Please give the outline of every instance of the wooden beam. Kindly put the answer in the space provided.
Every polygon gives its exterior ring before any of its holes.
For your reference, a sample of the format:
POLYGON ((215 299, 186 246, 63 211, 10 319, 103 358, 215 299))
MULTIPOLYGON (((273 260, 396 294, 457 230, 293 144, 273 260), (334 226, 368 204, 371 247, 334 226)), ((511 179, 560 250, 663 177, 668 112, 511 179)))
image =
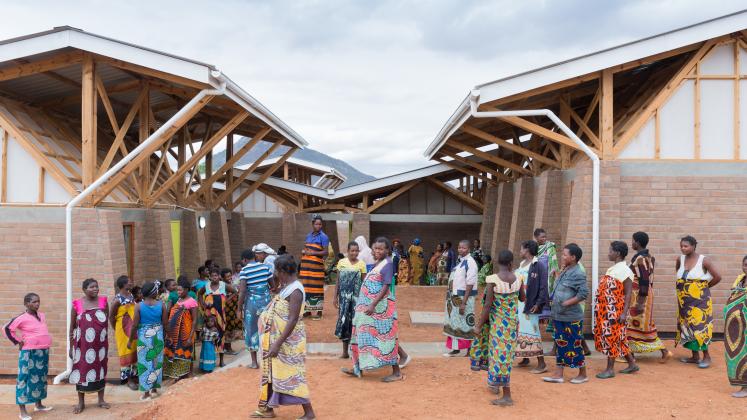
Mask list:
MULTIPOLYGON (((298 196, 288 196, 277 191, 272 188, 268 188, 265 184, 259 187, 259 191, 266 195, 286 208, 286 210, 296 212, 300 211, 298 205, 298 196)), ((241 203, 237 203, 237 207, 238 205, 241 203)))
MULTIPOLYGON (((191 205, 197 198, 199 196, 212 189, 212 184, 227 172, 233 169, 233 166, 248 152, 260 141, 269 134, 273 130, 270 128, 264 128, 259 132, 249 141, 223 164, 217 171, 201 184, 200 188, 189 197, 186 201, 186 205, 191 205)), ((234 181, 232 176, 227 177, 226 188, 228 189, 234 181), (227 182, 229 178, 232 182, 227 182)))
POLYGON ((492 174, 494 176, 499 180, 506 181, 511 180, 506 175, 494 169, 488 167, 478 162, 462 157, 458 155, 452 151, 445 150, 442 148, 440 152, 444 155, 450 157, 456 161, 460 162, 480 171, 492 174))
POLYGON ((408 182, 401 186, 396 190, 392 192, 382 199, 375 202, 367 208, 366 213, 370 214, 374 212, 385 205, 389 203, 398 197, 411 189, 421 182, 421 179, 417 179, 408 182))
MULTIPOLYGON (((150 120, 150 88, 147 82, 143 82, 142 89, 146 92, 143 99, 140 103, 140 108, 138 112, 138 140, 141 144, 146 141, 150 134, 151 121, 150 120)), ((151 176, 150 171, 150 160, 152 153, 142 160, 141 164, 138 170, 138 183, 137 188, 139 192, 139 200, 144 203, 148 203, 148 188, 151 176)))
POLYGON ((655 159, 659 159, 660 157, 661 142, 660 135, 660 113, 657 109, 654 115, 655 123, 654 131, 655 129, 655 159))
POLYGON ((46 72, 70 66, 81 62, 83 58, 83 53, 79 51, 73 51, 75 52, 63 53, 41 60, 29 63, 19 65, 0 70, 0 81, 5 81, 34 74, 46 72))
POLYGON ((431 178, 426 178, 426 181, 435 187, 459 200, 463 202, 474 210, 482 214, 484 210, 484 204, 473 198, 467 193, 460 191, 448 186, 443 183, 431 178))
POLYGON ((105 197, 136 169, 141 164, 143 160, 147 159, 180 129, 206 105, 211 101, 214 96, 208 95, 202 98, 190 109, 170 124, 164 131, 161 136, 138 155, 133 158, 128 164, 124 166, 120 172, 116 175, 100 189, 99 195, 97 203, 105 197))
POLYGON ((95 79, 97 92, 102 101, 105 110, 111 126, 114 132, 117 133, 119 130, 119 125, 106 89, 100 76, 96 75, 95 79))
POLYGON ((84 189, 91 185, 96 178, 96 171, 98 159, 97 152, 97 104, 95 80, 95 64, 93 58, 89 53, 84 56, 82 67, 82 74, 81 125, 82 151, 82 185, 84 189))
MULTIPOLYGON (((589 139, 596 148, 601 150, 603 147, 602 143, 595 133, 590 129, 587 123, 588 120, 583 119, 574 111, 570 105, 565 99, 561 98, 560 104, 561 106, 561 115, 567 112, 569 117, 579 126, 579 130, 589 139)), ((570 122, 563 121, 570 127, 570 122)), ((563 120, 562 116, 560 120, 563 120)))
POLYGON ((601 144, 602 159, 608 160, 613 158, 614 136, 613 105, 614 101, 613 94, 614 89, 613 80, 613 73, 609 70, 604 70, 601 72, 600 87, 601 91, 599 113, 599 140, 601 144))
POLYGON ((515 144, 510 143, 507 141, 499 138, 477 128, 465 124, 460 127, 461 131, 482 139, 486 141, 494 143, 511 151, 531 158, 540 162, 559 169, 561 166, 558 162, 548 158, 538 153, 529 150, 515 144))
POLYGON ((7 155, 9 135, 7 130, 3 130, 1 143, 0 146, 1 159, 0 164, 0 203, 7 203, 7 184, 8 186, 7 177, 8 172, 7 169, 7 155))
POLYGON ((44 203, 45 201, 45 171, 44 167, 40 166, 39 168, 38 179, 38 193, 37 202, 40 203, 44 203))
POLYGON ((144 86, 130 109, 125 119, 116 134, 111 146, 100 167, 100 171, 99 176, 103 174, 108 169, 116 154, 117 150, 121 151, 123 156, 127 155, 127 150, 124 144, 124 140, 127 133, 134 121, 135 117, 141 109, 141 104, 145 99, 148 94, 148 90, 144 86))
POLYGON ((447 145, 460 150, 460 151, 469 153, 475 156, 494 163, 498 165, 526 175, 531 175, 532 172, 514 163, 487 152, 482 151, 476 148, 454 141, 447 143, 447 145))
MULTIPOLYGON (((255 191, 276 171, 283 165, 292 154, 296 152, 297 148, 291 147, 284 155, 267 170, 241 194, 235 201, 231 200, 227 201, 227 207, 229 211, 232 211, 238 203, 240 203, 253 193, 255 191)), ((223 201, 219 201, 220 204, 223 201)))
MULTIPOLYGON (((533 134, 535 134, 546 139, 572 148, 576 150, 580 150, 580 147, 572 140, 566 136, 557 132, 555 132, 540 125, 521 117, 501 117, 500 119, 514 126, 522 129, 533 134)), ((496 108, 486 108, 487 110, 498 111, 496 108)))
POLYGON ((703 43, 703 44, 684 64, 671 78, 666 84, 654 97, 650 102, 633 117, 629 126, 625 131, 621 133, 614 147, 614 156, 617 157, 654 113, 658 109, 668 100, 681 84, 684 79, 701 59, 705 56, 716 43, 718 39, 711 39, 703 43))
MULTIPOLYGON (((227 187, 225 191, 218 196, 216 202, 220 203, 229 202, 231 195, 235 189, 239 187, 243 181, 247 179, 273 152, 283 144, 283 142, 276 142, 267 150, 245 170, 242 173, 242 174, 233 181, 231 187, 227 187)), ((228 176, 232 176, 233 169, 231 169, 228 176)))
POLYGON ((452 168, 453 169, 458 171, 467 175, 473 175, 481 177, 484 181, 489 183, 492 185, 496 185, 498 184, 496 180, 492 178, 488 178, 487 174, 482 174, 474 171, 470 169, 457 165, 454 161, 446 161, 441 157, 437 157, 434 159, 452 168))
MULTIPOLYGON (((178 168, 170 178, 163 183, 160 187, 147 201, 148 205, 152 204, 164 193, 171 188, 179 177, 183 177, 188 170, 198 165, 199 161, 208 153, 212 150, 217 143, 225 137, 237 126, 242 122, 250 115, 248 111, 242 111, 237 114, 227 123, 216 132, 207 141, 203 142, 199 150, 183 165, 178 168)), ((209 183, 208 188, 213 189, 209 183)))

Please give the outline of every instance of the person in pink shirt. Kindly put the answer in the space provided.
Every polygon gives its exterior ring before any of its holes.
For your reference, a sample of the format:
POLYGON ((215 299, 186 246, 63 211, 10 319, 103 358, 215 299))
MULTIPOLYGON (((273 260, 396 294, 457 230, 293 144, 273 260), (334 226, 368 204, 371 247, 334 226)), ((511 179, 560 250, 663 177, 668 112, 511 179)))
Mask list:
POLYGON ((12 319, 3 329, 4 334, 13 344, 18 346, 20 351, 19 358, 19 370, 16 389, 16 403, 20 408, 20 420, 28 420, 32 418, 26 410, 26 404, 35 403, 34 411, 50 411, 52 407, 43 406, 42 401, 47 397, 47 377, 49 361, 49 349, 51 345, 51 337, 48 331, 45 314, 38 311, 40 304, 40 297, 34 293, 29 293, 24 298, 24 304, 26 311, 22 314, 12 319))

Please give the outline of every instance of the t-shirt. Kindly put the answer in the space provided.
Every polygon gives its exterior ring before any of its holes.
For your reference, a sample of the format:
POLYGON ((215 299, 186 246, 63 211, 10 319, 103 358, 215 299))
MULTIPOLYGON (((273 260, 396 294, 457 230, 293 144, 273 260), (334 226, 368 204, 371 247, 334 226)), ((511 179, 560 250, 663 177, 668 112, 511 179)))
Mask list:
POLYGON ((41 312, 37 312, 38 318, 26 312, 12 319, 3 329, 5 335, 15 346, 22 340, 24 341, 23 350, 42 349, 47 349, 51 346, 52 340, 51 336, 48 331, 45 314, 41 312))
POLYGON ((356 270, 360 271, 363 276, 367 273, 366 264, 362 260, 358 259, 355 264, 352 264, 348 258, 344 258, 338 262, 337 267, 338 271, 347 270, 356 270))
MULTIPOLYGON (((382 284, 389 285, 393 283, 394 271, 394 266, 391 258, 387 256, 386 262, 379 271, 382 277, 382 284)), ((379 264, 378 262, 373 266, 375 267, 379 264)))
POLYGON ((226 283, 222 281, 219 281, 218 289, 217 290, 213 290, 210 283, 205 284, 205 295, 226 295, 226 283))
POLYGON ((204 288, 207 283, 208 285, 209 281, 207 280, 199 279, 195 279, 192 284, 194 290, 199 291, 199 290, 204 288))
POLYGON ((327 235, 322 231, 317 233, 313 232, 309 233, 306 237, 305 243, 309 243, 318 244, 324 249, 328 248, 329 243, 329 239, 327 235))
POLYGON ((244 266, 239 274, 241 281, 246 282, 247 287, 254 288, 262 286, 266 287, 272 275, 269 265, 258 262, 251 262, 244 266))
POLYGON ((466 290, 466 286, 470 285, 474 287, 477 283, 478 268, 477 264, 470 254, 461 258, 454 269, 452 293, 456 295, 458 291, 462 291, 466 290))

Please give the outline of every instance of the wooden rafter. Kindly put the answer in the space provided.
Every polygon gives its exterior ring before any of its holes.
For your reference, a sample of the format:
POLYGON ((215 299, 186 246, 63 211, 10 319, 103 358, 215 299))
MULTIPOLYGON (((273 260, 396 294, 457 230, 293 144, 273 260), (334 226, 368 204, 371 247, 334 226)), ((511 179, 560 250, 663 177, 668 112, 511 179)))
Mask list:
POLYGON ((517 172, 528 175, 532 172, 521 166, 490 153, 482 151, 476 148, 457 142, 449 142, 448 145, 461 151, 469 153, 475 156, 491 162, 499 166, 510 169, 517 172))
POLYGON ((484 210, 484 204, 471 196, 467 193, 448 186, 436 180, 427 177, 426 181, 443 192, 444 192, 463 202, 476 211, 482 214, 484 210))
POLYGON ((201 90, 209 87, 209 85, 190 79, 142 66, 105 56, 99 55, 95 55, 96 61, 101 62, 123 70, 127 70, 136 73, 149 76, 201 90))
POLYGON ((440 153, 466 165, 470 166, 480 171, 491 174, 499 180, 504 181, 510 181, 510 178, 503 173, 491 168, 484 165, 474 160, 468 159, 460 156, 450 150, 442 148, 440 153))
POLYGON ((0 203, 4 203, 7 202, 7 184, 8 186, 7 177, 7 154, 9 138, 8 132, 7 130, 3 130, 1 139, 0 148, 1 157, 0 158, 0 203))
MULTIPOLYGON (((296 152, 297 148, 291 147, 282 157, 269 168, 255 181, 235 200, 231 200, 225 201, 226 206, 229 211, 232 211, 238 203, 240 203, 248 197, 255 191, 276 171, 290 158, 292 154, 296 152)), ((223 200, 219 199, 219 203, 223 203, 223 200)), ((230 198, 230 194, 226 197, 230 198)))
MULTIPOLYGON (((264 128, 259 132, 239 150, 235 153, 214 173, 207 178, 201 185, 199 189, 186 199, 186 205, 191 205, 197 197, 198 197, 206 191, 210 191, 214 182, 231 170, 236 163, 260 141, 273 130, 270 128, 264 128)), ((233 178, 229 176, 226 180, 226 188, 229 188, 229 184, 233 182, 233 178)))
MULTIPOLYGON (((548 140, 579 150, 581 149, 575 142, 566 136, 557 132, 555 132, 540 125, 520 117, 502 117, 501 119, 510 124, 533 134, 535 134, 548 140)), ((489 110, 497 110, 499 109, 493 108, 489 110)))
POLYGON ((613 157, 614 135, 614 121, 613 112, 614 96, 613 73, 608 70, 602 70, 600 80, 600 87, 601 93, 599 107, 599 140, 601 143, 602 158, 608 160, 613 157))
MULTIPOLYGON (((593 144, 597 149, 601 149, 602 145, 599 139, 595 133, 591 130, 587 124, 588 120, 585 120, 578 115, 573 109, 567 101, 567 100, 561 97, 560 104, 562 113, 564 109, 568 112, 570 117, 579 127, 579 131, 587 136, 587 137, 593 144)), ((565 124, 570 127, 569 123, 565 124)))
POLYGON ((289 211, 300 211, 300 207, 298 207, 298 197, 296 196, 289 198, 284 194, 279 191, 269 188, 265 185, 259 187, 259 191, 260 191, 283 206, 289 211))
POLYGON ((82 184, 84 189, 93 183, 96 178, 96 170, 98 161, 97 152, 97 106, 95 80, 95 64, 93 58, 90 54, 86 54, 83 59, 82 72, 82 88, 81 93, 82 97, 81 104, 81 127, 82 149, 82 184))
POLYGON ((453 169, 470 176, 475 176, 479 177, 484 181, 492 185, 497 185, 497 181, 493 178, 488 178, 486 175, 461 166, 457 164, 453 161, 447 161, 440 157, 435 157, 435 161, 436 160, 452 168, 453 169))
MULTIPOLYGON (((272 144, 272 146, 253 162, 247 169, 243 171, 241 175, 232 181, 231 186, 226 188, 227 189, 216 198, 218 203, 228 202, 234 190, 238 188, 263 162, 265 160, 278 148, 282 145, 282 142, 277 142, 272 144)), ((233 169, 228 172, 228 176, 232 176, 233 169)))
POLYGON ((209 152, 214 148, 217 143, 225 137, 237 126, 249 116, 249 111, 242 111, 237 114, 227 123, 212 135, 209 140, 203 142, 198 152, 193 155, 185 164, 178 168, 170 178, 160 186, 158 190, 146 199, 146 204, 150 205, 156 201, 159 197, 173 186, 179 177, 183 177, 188 170, 198 165, 199 161, 209 152))
POLYGON ((125 137, 140 109, 141 104, 148 93, 148 89, 142 88, 137 98, 130 109, 122 124, 116 132, 115 138, 100 167, 100 171, 99 176, 109 168, 118 150, 125 156, 128 153, 124 141, 125 137))
POLYGON ((461 131, 486 141, 494 143, 511 151, 528 157, 548 165, 559 169, 562 166, 557 162, 542 155, 506 141, 484 131, 466 124, 460 127, 461 131))
POLYGON ((80 50, 75 52, 63 53, 48 58, 33 62, 19 65, 0 70, 0 81, 5 81, 34 74, 46 72, 70 66, 81 62, 83 58, 83 54, 80 50))
POLYGON ((631 122, 627 128, 618 138, 613 150, 613 156, 617 157, 659 107, 660 107, 668 100, 681 84, 685 77, 692 71, 694 67, 710 50, 718 42, 718 38, 706 41, 683 65, 670 79, 660 91, 655 95, 651 101, 636 114, 632 117, 631 122))
POLYGON ((376 201, 365 210, 366 213, 372 213, 379 209, 385 205, 391 202, 398 197, 411 189, 421 182, 421 179, 417 179, 408 182, 401 186, 397 189, 389 194, 384 198, 376 201))

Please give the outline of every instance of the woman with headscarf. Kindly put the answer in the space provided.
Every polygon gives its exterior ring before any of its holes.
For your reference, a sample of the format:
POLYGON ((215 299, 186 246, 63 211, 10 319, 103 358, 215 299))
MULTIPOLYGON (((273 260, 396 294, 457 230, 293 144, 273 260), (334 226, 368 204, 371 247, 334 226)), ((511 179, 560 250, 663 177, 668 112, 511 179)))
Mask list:
POLYGON ((364 236, 359 236, 355 238, 355 242, 358 244, 359 252, 358 258, 363 261, 366 265, 368 270, 372 269, 375 262, 373 257, 372 250, 369 246, 364 236))
POLYGON ((321 320, 324 298, 325 260, 328 256, 328 249, 330 242, 328 236, 322 231, 323 225, 323 218, 319 215, 313 215, 312 220, 312 231, 306 236, 305 243, 300 264, 299 274, 298 279, 303 282, 305 293, 305 315, 309 315, 314 312, 318 314, 311 319, 316 320, 321 320))
POLYGON ((422 241, 418 238, 415 238, 412 243, 408 249, 408 251, 410 258, 410 263, 412 283, 416 285, 424 284, 423 281, 423 276, 424 260, 423 249, 420 245, 422 241))

